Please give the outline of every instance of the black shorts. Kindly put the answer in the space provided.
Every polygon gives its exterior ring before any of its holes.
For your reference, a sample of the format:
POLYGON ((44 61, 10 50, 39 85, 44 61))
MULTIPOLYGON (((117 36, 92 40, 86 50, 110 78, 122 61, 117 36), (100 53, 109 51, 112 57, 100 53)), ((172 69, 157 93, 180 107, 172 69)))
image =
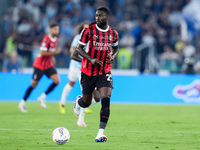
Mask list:
POLYGON ((37 68, 34 67, 34 72, 32 78, 34 80, 39 81, 43 75, 44 73, 49 79, 51 75, 56 74, 57 74, 57 72, 55 68, 53 67, 43 70, 41 70, 37 68))
POLYGON ((101 75, 95 76, 89 76, 85 74, 82 71, 81 76, 81 84, 82 92, 84 95, 88 95, 92 93, 94 90, 96 86, 98 90, 99 88, 103 87, 108 87, 113 88, 113 83, 112 76, 111 72, 101 75))

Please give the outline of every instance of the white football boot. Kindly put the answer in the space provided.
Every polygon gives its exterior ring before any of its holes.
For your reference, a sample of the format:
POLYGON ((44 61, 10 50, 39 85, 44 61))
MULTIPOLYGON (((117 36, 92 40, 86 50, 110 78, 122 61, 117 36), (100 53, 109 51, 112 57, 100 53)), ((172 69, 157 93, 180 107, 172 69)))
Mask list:
POLYGON ((21 100, 18 106, 18 107, 22 113, 27 113, 28 112, 26 108, 26 105, 24 100, 21 100))

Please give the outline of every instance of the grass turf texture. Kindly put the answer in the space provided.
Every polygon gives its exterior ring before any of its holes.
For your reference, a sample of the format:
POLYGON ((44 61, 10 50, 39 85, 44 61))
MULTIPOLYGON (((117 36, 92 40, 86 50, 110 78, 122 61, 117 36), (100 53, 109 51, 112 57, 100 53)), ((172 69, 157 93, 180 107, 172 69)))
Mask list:
POLYGON ((73 113, 73 104, 69 103, 66 104, 66 114, 59 114, 57 103, 47 103, 47 110, 42 109, 38 103, 28 102, 27 107, 29 113, 24 114, 19 111, 17 107, 18 103, 14 102, 0 102, 0 150, 50 150, 54 149, 59 150, 133 150, 152 150, 156 149, 167 150, 193 150, 200 149, 200 106, 196 105, 144 105, 122 104, 111 104, 111 113, 109 122, 105 131, 105 135, 109 138, 106 143, 95 143, 94 139, 97 133, 99 124, 99 116, 100 106, 99 104, 89 107, 93 110, 92 114, 86 114, 85 121, 88 127, 78 127, 76 124, 77 120, 73 113), (56 145, 52 140, 51 134, 54 129, 61 126, 66 127, 69 131, 71 136, 69 141, 64 145, 56 145))

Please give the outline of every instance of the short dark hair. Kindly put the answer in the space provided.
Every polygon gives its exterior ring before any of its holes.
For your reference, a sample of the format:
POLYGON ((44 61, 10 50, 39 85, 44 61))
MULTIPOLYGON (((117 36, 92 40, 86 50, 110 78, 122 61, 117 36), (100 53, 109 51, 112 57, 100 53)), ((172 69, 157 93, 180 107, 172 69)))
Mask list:
POLYGON ((59 26, 58 23, 51 23, 49 27, 52 28, 56 26, 59 26))
POLYGON ((104 7, 100 7, 96 10, 105 12, 108 17, 110 13, 110 12, 108 8, 104 7))

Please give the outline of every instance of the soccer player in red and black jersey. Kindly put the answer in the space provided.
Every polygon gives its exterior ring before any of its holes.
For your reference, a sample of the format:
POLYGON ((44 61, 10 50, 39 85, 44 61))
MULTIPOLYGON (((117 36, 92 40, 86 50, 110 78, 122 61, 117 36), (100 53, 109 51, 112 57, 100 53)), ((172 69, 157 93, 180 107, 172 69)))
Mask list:
POLYGON ((59 28, 58 24, 54 23, 50 25, 50 34, 45 36, 42 41, 41 44, 40 48, 40 52, 37 57, 33 64, 34 70, 33 77, 32 75, 32 80, 31 84, 28 89, 27 89, 23 99, 20 102, 18 106, 22 113, 23 112, 27 112, 26 106, 25 103, 27 100, 32 91, 37 85, 39 81, 44 74, 49 78, 53 80, 53 82, 48 88, 45 93, 41 93, 43 94, 39 97, 38 96, 38 100, 43 108, 46 108, 45 99, 47 94, 51 92, 56 86, 58 83, 59 85, 60 80, 56 70, 54 67, 55 60, 53 56, 60 53, 61 51, 61 49, 60 48, 56 49, 58 41, 58 39, 57 37, 59 32, 59 28))
MULTIPOLYGON (((101 101, 100 122, 99 131, 96 138, 95 137, 95 142, 104 142, 108 139, 103 133, 108 121, 110 112, 110 99, 113 86, 112 85, 111 64, 116 56, 119 50, 118 43, 118 35, 117 31, 108 26, 109 11, 106 7, 101 7, 97 9, 95 19, 96 17, 96 24, 90 26, 85 30, 83 32, 80 40, 73 54, 74 56, 82 55, 81 72, 81 77, 82 97, 77 97, 76 102, 74 108, 74 113, 79 115, 80 107, 85 108, 89 107, 91 103, 92 97, 92 93, 96 86, 100 94, 101 101), (87 45, 86 52, 83 48, 87 45)), ((76 60, 80 59, 76 57, 76 60)))

